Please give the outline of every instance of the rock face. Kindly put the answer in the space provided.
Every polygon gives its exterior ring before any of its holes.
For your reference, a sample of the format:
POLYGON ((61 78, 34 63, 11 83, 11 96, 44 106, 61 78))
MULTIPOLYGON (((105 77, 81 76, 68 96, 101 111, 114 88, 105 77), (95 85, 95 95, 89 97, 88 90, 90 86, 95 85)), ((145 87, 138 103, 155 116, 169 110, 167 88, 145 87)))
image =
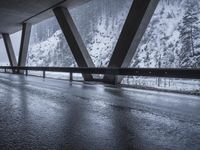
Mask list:
MULTIPOLYGON (((160 0, 160 2, 144 36, 138 48, 136 55, 131 64, 130 67, 150 67, 165 68, 200 67, 200 20, 199 22, 200 14, 199 0, 160 0)), ((117 40, 132 2, 132 0, 94 0, 78 8, 70 11, 85 44, 96 66, 100 67, 103 66, 107 66, 117 40)), ((76 66, 76 64, 65 39, 55 18, 51 18, 33 27, 31 43, 29 53, 29 57, 27 61, 28 65, 39 66, 76 66)))

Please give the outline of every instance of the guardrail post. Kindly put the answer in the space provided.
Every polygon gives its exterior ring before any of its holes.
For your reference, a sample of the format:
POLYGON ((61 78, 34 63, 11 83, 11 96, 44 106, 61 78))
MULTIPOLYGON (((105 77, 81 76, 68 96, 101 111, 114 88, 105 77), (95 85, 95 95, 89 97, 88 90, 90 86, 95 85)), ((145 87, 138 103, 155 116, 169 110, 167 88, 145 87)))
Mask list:
POLYGON ((73 81, 73 74, 74 73, 70 72, 70 81, 73 81))
POLYGON ((26 76, 28 76, 28 70, 26 68, 26 76))
POLYGON ((118 76, 116 74, 114 77, 114 85, 117 85, 118 83, 118 76))
POLYGON ((17 74, 17 69, 14 69, 14 72, 12 73, 17 74))
POLYGON ((6 68, 4 69, 5 73, 7 72, 6 68))
POLYGON ((45 75, 46 77, 45 71, 43 71, 43 78, 45 78, 45 75))

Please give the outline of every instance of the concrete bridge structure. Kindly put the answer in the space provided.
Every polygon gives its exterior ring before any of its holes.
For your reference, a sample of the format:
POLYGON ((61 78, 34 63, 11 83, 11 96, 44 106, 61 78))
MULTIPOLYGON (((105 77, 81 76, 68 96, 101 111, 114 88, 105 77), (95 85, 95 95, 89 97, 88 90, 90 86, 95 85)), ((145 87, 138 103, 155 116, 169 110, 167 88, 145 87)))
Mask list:
POLYGON ((0 150, 35 149, 61 150, 60 149, 78 150, 82 149, 87 150, 131 150, 136 149, 153 150, 157 149, 196 150, 200 149, 200 97, 196 96, 135 89, 117 88, 113 85, 119 85, 125 75, 134 76, 163 77, 174 78, 200 79, 200 69, 178 69, 128 68, 144 33, 157 6, 159 0, 134 0, 132 4, 124 25, 107 68, 96 68, 87 50, 72 18, 68 10, 90 2, 92 0, 2 0, 0 3, 0 36, 4 41, 10 66, 1 66, 0 69, 11 70, 12 74, 0 73, 0 150), (39 67, 26 66, 26 62, 32 24, 33 25, 53 16, 56 17, 78 66, 77 68, 39 67), (22 34, 19 54, 19 58, 16 58, 11 40, 9 35, 22 30, 22 34), (45 78, 45 71, 70 73, 70 81, 65 81, 45 78), (85 82, 72 82, 73 73, 82 73, 85 82), (43 71, 43 78, 27 76, 30 70, 43 71), (93 74, 104 74, 103 79, 96 80, 93 74))

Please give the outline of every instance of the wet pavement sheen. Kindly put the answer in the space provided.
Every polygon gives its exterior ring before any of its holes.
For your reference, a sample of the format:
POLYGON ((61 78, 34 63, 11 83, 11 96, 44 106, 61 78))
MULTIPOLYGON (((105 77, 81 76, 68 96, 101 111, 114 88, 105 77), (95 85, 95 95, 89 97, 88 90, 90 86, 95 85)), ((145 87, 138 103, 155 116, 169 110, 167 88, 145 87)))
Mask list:
POLYGON ((31 149, 35 150, 39 149, 58 150, 127 150, 155 150, 159 149, 176 150, 200 150, 200 97, 151 91, 147 91, 132 89, 119 89, 96 84, 87 84, 50 79, 44 79, 36 77, 29 77, 7 74, 0 74, 0 150, 27 150, 31 149))

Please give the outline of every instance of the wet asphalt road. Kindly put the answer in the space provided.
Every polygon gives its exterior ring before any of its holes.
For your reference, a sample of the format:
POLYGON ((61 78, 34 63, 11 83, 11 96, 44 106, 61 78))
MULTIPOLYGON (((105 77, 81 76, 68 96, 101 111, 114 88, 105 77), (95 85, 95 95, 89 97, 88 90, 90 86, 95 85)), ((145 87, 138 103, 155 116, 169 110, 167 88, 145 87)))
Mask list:
POLYGON ((200 97, 149 91, 129 89, 122 89, 122 90, 95 84, 94 85, 50 79, 44 79, 36 77, 26 77, 8 74, 0 74, 0 150, 27 150, 31 149, 36 150, 38 149, 59 150, 65 149, 70 150, 127 150, 131 149, 152 150, 159 150, 163 149, 172 150, 200 150, 200 97))

